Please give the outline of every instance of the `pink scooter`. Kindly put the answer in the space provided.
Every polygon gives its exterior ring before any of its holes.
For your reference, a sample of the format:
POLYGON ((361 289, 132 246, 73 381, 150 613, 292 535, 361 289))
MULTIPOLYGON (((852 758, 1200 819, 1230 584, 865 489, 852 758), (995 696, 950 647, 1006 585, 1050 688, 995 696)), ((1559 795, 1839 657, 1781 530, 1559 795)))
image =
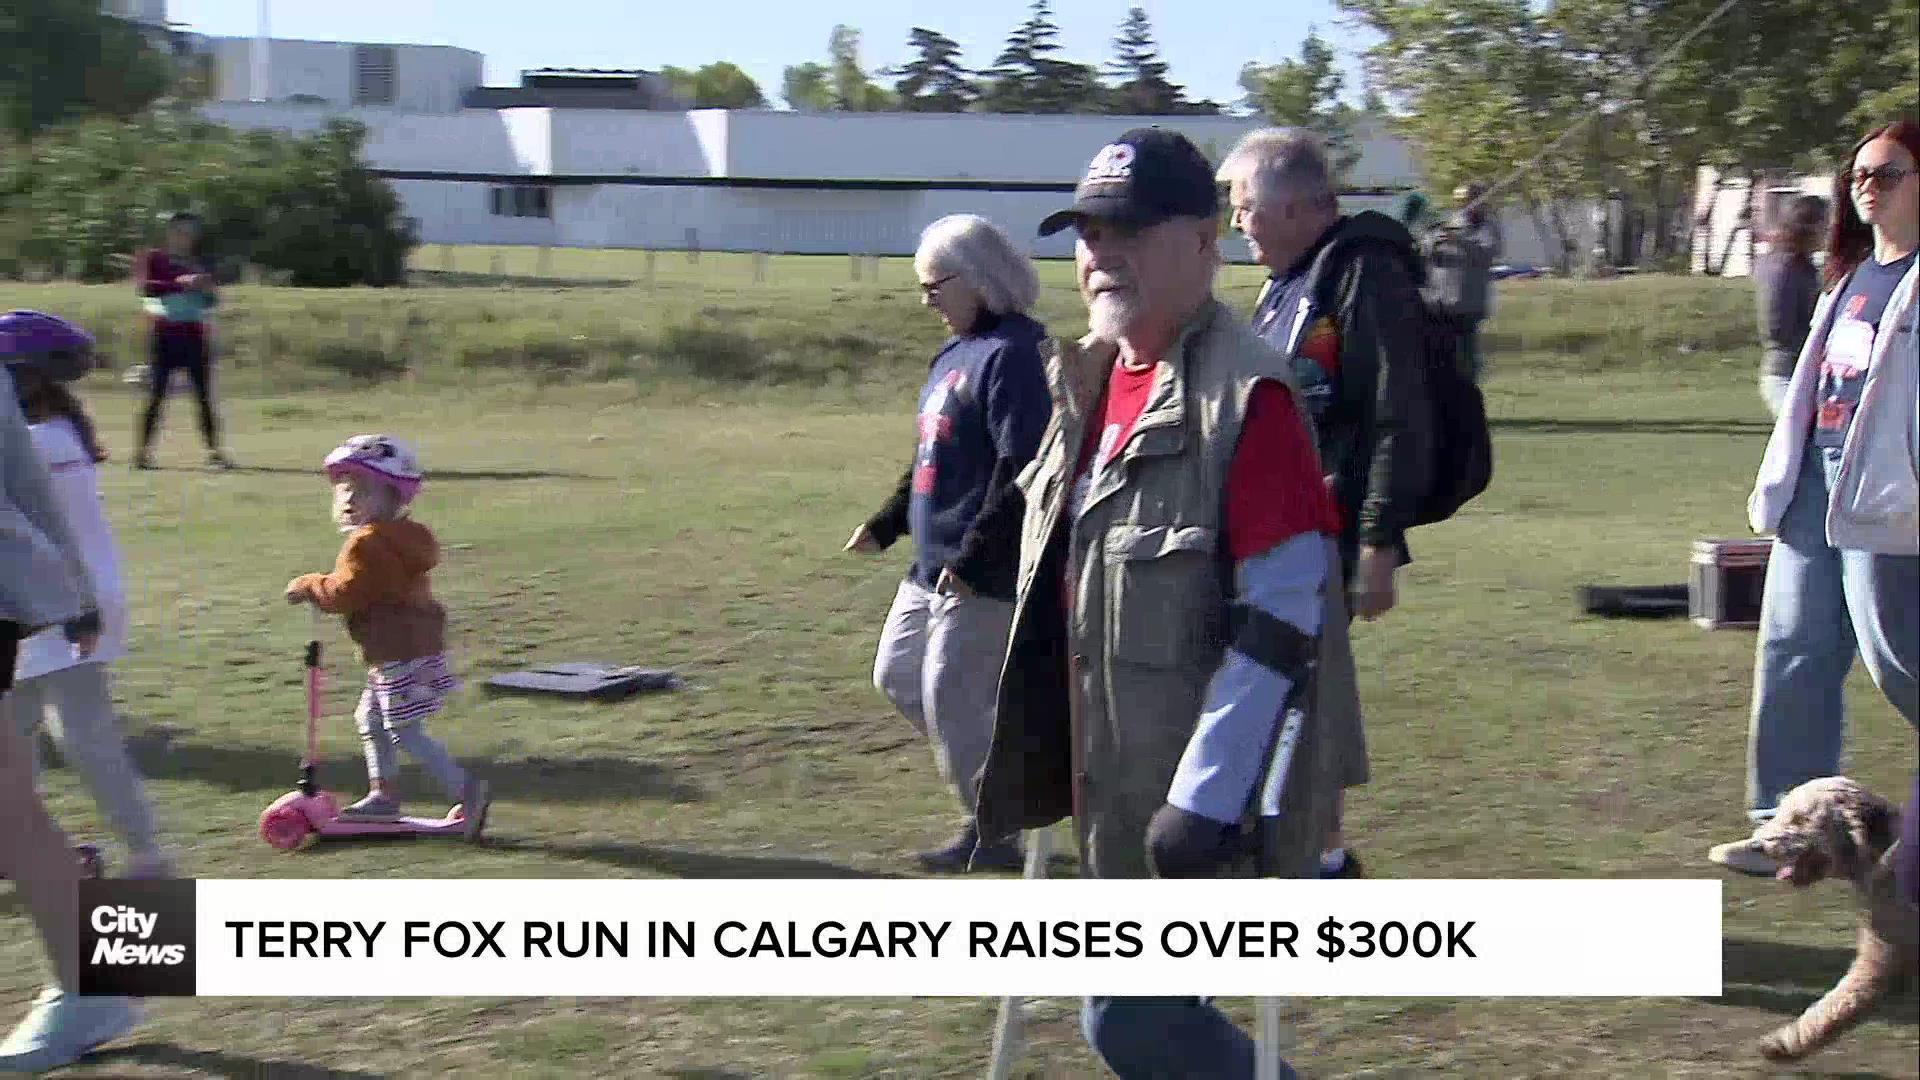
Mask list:
MULTIPOLYGON (((317 729, 321 711, 321 646, 317 637, 306 645, 307 703, 306 752, 297 789, 280 797, 262 813, 259 825, 260 836, 271 846, 285 853, 308 848, 321 839, 408 836, 466 835, 469 827, 462 805, 454 805, 445 817, 437 819, 408 816, 385 822, 344 821, 340 816, 341 801, 334 793, 320 789, 317 782, 317 729)), ((473 830, 470 838, 477 841, 485 822, 481 819, 473 830)))

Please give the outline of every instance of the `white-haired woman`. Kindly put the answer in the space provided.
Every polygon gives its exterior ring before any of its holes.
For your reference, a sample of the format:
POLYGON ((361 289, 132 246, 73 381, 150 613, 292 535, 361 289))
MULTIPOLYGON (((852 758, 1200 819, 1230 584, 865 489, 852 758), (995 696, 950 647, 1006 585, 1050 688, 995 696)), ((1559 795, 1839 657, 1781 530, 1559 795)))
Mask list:
POLYGON ((934 310, 952 334, 935 354, 918 400, 915 453, 893 496, 881 510, 854 531, 845 550, 871 554, 884 551, 903 534, 911 534, 917 552, 884 624, 874 670, 874 684, 918 730, 930 737, 942 776, 956 789, 967 821, 946 847, 920 854, 927 869, 1018 868, 1023 857, 1014 837, 977 837, 973 825, 974 781, 990 746, 998 677, 1011 621, 1018 552, 1018 522, 1004 512, 1014 477, 1028 464, 1050 419, 1051 407, 1040 350, 1047 330, 1029 315, 1040 291, 1035 267, 999 227, 969 213, 941 218, 924 231, 914 261, 923 303, 934 310))

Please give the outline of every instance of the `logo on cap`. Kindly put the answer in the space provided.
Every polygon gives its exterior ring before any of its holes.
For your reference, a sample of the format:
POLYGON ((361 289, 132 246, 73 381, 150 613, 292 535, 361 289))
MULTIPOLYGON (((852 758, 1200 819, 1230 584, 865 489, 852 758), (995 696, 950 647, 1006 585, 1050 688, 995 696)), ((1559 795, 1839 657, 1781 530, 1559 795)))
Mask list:
POLYGON ((1106 145, 1092 160, 1085 176, 1086 182, 1101 182, 1130 179, 1135 150, 1131 145, 1120 143, 1106 145))

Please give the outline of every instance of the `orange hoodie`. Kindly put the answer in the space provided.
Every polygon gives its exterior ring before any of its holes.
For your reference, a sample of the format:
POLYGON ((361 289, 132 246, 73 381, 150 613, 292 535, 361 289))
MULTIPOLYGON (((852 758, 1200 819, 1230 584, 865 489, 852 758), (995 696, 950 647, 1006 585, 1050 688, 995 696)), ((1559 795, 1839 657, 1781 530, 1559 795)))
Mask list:
POLYGON ((345 616, 349 632, 369 665, 412 660, 444 651, 446 614, 431 592, 428 573, 439 562, 439 547, 430 529, 416 522, 403 519, 366 525, 350 533, 331 573, 302 575, 289 584, 289 591, 308 599, 324 612, 345 616))

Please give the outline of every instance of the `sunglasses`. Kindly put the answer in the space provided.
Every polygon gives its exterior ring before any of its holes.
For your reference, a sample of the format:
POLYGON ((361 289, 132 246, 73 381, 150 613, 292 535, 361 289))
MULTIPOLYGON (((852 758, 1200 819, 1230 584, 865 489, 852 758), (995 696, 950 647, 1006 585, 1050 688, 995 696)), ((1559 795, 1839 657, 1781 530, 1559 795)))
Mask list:
POLYGON ((1915 170, 1895 165, 1889 164, 1876 167, 1850 169, 1843 174, 1843 178, 1850 187, 1861 188, 1876 180, 1882 187, 1891 188, 1903 182, 1906 178, 1915 174, 1915 170))
POLYGON ((919 287, 924 296, 930 299, 937 295, 941 286, 959 276, 958 274, 951 274, 929 283, 920 283, 919 287))

